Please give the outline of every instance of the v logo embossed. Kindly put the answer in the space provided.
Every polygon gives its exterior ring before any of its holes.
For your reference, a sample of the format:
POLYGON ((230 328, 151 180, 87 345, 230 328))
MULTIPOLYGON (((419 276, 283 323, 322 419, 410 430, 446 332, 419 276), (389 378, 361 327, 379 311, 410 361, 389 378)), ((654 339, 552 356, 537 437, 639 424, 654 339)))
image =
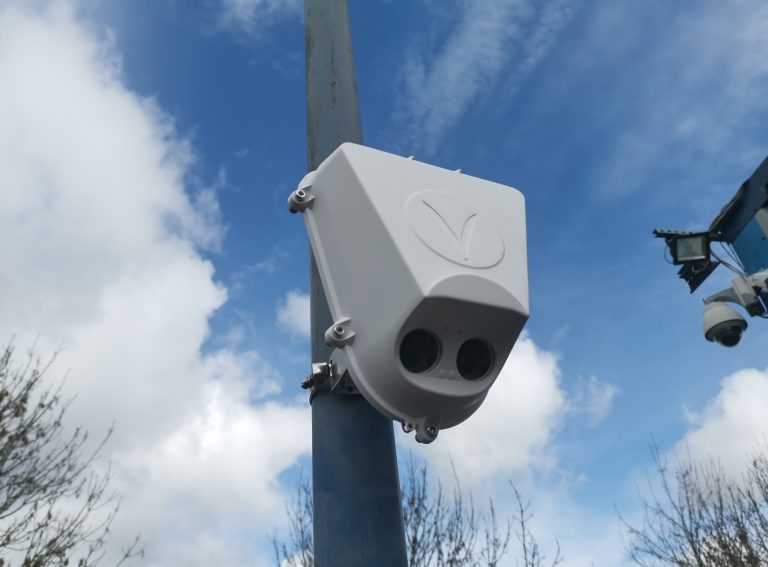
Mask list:
POLYGON ((484 213, 478 204, 470 202, 447 192, 434 190, 425 190, 412 195, 405 205, 408 222, 418 238, 430 250, 447 261, 472 269, 486 269, 497 265, 505 255, 504 241, 498 229, 494 225, 491 215, 484 213))
POLYGON ((444 227, 463 256, 465 261, 469 261, 469 253, 473 234, 477 216, 477 212, 472 212, 464 220, 462 225, 460 234, 451 227, 449 222, 445 218, 435 207, 425 200, 421 202, 432 211, 437 218, 441 221, 441 225, 444 227))

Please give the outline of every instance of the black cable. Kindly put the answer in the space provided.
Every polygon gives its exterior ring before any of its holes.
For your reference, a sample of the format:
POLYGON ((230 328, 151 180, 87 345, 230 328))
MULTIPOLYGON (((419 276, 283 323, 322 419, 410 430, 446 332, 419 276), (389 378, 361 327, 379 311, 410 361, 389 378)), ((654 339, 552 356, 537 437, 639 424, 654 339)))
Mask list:
POLYGON ((744 271, 735 267, 731 264, 720 257, 712 250, 711 251, 712 256, 716 259, 727 268, 740 275, 746 275, 744 271))
POLYGON ((732 247, 729 243, 720 242, 721 246, 728 255, 737 265, 744 273, 745 271, 744 266, 742 262, 739 257, 735 253, 732 247))
POLYGON ((671 256, 670 254, 668 245, 665 245, 664 252, 664 258, 666 262, 670 264, 674 264, 675 263, 671 260, 671 256))

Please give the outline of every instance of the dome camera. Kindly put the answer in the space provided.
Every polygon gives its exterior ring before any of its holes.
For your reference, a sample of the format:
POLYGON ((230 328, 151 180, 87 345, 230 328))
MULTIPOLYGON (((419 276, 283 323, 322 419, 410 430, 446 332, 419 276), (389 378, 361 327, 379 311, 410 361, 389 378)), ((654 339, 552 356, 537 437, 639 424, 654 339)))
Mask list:
POLYGON ((705 336, 707 340, 716 342, 726 347, 732 347, 738 344, 741 338, 743 332, 747 327, 747 323, 743 317, 736 311, 723 302, 718 301, 708 304, 705 308, 703 315, 703 328, 705 336))

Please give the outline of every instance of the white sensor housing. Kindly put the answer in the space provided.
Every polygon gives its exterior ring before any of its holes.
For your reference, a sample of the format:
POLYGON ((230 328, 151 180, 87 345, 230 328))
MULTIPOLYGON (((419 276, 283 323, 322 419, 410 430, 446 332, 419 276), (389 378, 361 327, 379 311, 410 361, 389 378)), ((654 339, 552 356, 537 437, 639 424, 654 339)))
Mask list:
POLYGON ((326 334, 327 343, 336 347, 331 362, 339 369, 348 370, 356 387, 375 408, 403 425, 406 430, 415 429, 420 442, 432 442, 440 430, 463 422, 480 406, 506 360, 529 315, 524 197, 516 189, 347 142, 304 178, 288 200, 292 210, 302 211, 334 323, 326 334))

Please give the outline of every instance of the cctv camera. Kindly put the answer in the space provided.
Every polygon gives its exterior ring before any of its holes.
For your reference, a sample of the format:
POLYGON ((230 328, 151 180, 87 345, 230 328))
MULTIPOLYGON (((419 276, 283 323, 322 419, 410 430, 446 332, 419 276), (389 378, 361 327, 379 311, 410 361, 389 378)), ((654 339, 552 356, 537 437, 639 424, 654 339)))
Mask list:
POLYGON ((415 430, 417 442, 433 442, 439 431, 461 423, 481 406, 529 316, 524 197, 513 188, 358 145, 344 143, 313 172, 307 175, 289 198, 289 208, 303 214, 333 320, 325 335, 326 343, 334 347, 331 361, 335 367, 347 371, 360 394, 383 414, 402 423, 405 430, 415 430))
POLYGON ((738 344, 741 338, 743 331, 747 328, 747 324, 744 318, 736 311, 723 302, 718 301, 708 304, 705 308, 703 315, 703 329, 707 340, 716 342, 726 347, 732 347, 738 344))

